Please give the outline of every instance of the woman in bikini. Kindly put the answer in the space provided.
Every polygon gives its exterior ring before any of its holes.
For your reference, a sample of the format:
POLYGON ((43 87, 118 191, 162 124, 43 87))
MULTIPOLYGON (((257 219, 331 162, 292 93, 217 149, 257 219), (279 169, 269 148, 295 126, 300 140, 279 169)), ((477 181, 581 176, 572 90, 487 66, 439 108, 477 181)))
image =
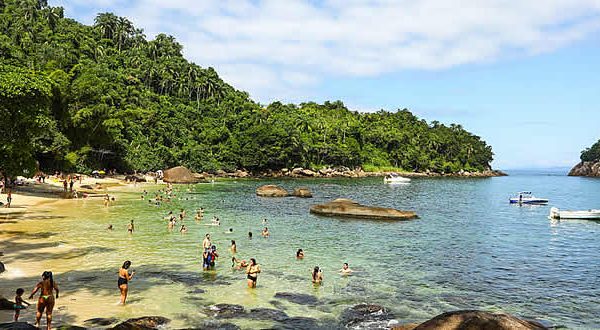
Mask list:
POLYGON ((256 261, 254 257, 250 259, 250 263, 248 266, 246 270, 248 287, 251 288, 256 288, 257 278, 257 274, 261 272, 260 266, 259 266, 256 261))
POLYGON ((42 275, 42 280, 36 286, 30 295, 29 299, 33 299, 34 294, 41 289, 41 293, 37 304, 36 321, 35 326, 39 327, 41 318, 45 309, 46 312, 47 322, 47 329, 50 330, 51 328, 52 316, 53 308, 55 304, 55 299, 52 291, 56 291, 56 298, 60 297, 59 296, 59 290, 57 284, 53 280, 53 276, 51 271, 45 271, 42 275))
POLYGON ((133 277, 135 273, 135 272, 130 273, 129 274, 128 269, 131 265, 131 261, 125 261, 123 265, 120 269, 119 271, 118 282, 118 287, 120 290, 121 297, 120 302, 123 305, 125 305, 126 300, 128 292, 128 283, 133 277))

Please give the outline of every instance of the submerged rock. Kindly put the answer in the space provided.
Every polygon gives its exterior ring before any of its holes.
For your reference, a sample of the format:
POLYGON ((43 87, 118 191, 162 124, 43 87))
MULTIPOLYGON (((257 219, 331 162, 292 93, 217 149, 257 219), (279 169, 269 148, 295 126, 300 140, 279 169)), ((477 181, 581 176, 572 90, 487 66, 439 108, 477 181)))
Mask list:
POLYGON ((230 304, 217 304, 211 306, 206 309, 207 314, 209 314, 216 318, 234 318, 239 317, 246 314, 244 307, 240 305, 230 304))
POLYGON ((464 329, 468 330, 473 329, 500 330, 510 330, 549 329, 538 322, 523 320, 507 314, 496 314, 484 311, 468 310, 443 313, 430 320, 425 322, 414 328, 415 330, 454 329, 464 329))
POLYGON ((289 195, 288 191, 281 187, 277 185, 264 185, 256 189, 256 193, 258 196, 265 197, 285 197, 289 196, 289 195))
POLYGON ((112 317, 110 318, 95 318, 89 319, 84 321, 84 324, 94 326, 108 326, 115 323, 119 321, 117 318, 112 317))
POLYGON ((387 324, 389 320, 393 318, 393 315, 384 307, 374 304, 360 304, 355 306, 348 308, 342 312, 340 319, 341 323, 346 327, 370 328, 371 329, 381 328, 386 329, 388 328, 387 324))
POLYGON ((315 305, 318 303, 318 299, 315 297, 311 295, 297 293, 281 292, 277 292, 274 297, 278 299, 281 299, 289 301, 297 304, 304 305, 315 305))
POLYGON ((21 330, 39 330, 39 328, 25 322, 13 322, 9 323, 1 323, 0 325, 0 329, 21 330))
POLYGON ((256 308, 250 310, 249 314, 249 318, 259 320, 263 320, 284 321, 290 317, 284 312, 276 309, 264 308, 256 308))
POLYGON ((130 319, 117 325, 110 329, 117 330, 146 330, 157 329, 161 326, 164 326, 170 322, 170 319, 158 316, 147 316, 143 317, 130 319))
POLYGON ((311 198, 313 197, 311 192, 308 188, 304 187, 298 187, 300 188, 295 188, 292 194, 292 195, 296 197, 307 198, 311 198))
POLYGON ((413 219, 418 217, 414 211, 404 211, 388 208, 369 206, 365 206, 348 199, 337 199, 331 202, 323 204, 314 205, 310 208, 310 212, 319 215, 330 216, 351 217, 356 218, 380 220, 404 220, 413 219))
POLYGON ((1 297, 0 298, 0 310, 12 310, 14 309, 13 304, 14 306, 14 302, 8 300, 8 299, 1 297))
POLYGON ((194 326, 193 328, 179 329, 182 330, 237 330, 241 329, 240 327, 232 323, 222 323, 217 321, 211 320, 207 321, 205 321, 201 324, 198 326, 194 326))
POLYGON ((326 329, 323 327, 321 327, 316 319, 307 317, 292 317, 287 319, 286 319, 273 327, 273 329, 288 329, 293 330, 300 329, 307 330, 326 329))

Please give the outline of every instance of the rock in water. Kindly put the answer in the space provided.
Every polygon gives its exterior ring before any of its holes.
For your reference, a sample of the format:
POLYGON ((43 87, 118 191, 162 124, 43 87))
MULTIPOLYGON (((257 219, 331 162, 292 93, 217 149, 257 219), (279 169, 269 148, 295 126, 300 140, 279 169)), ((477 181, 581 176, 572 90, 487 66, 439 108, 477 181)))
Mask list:
POLYGON ((8 300, 2 297, 0 297, 0 310, 12 310, 14 309, 13 304, 14 306, 14 302, 8 300))
POLYGON ((274 297, 278 299, 282 299, 287 300, 294 303, 302 305, 315 305, 318 303, 318 299, 315 297, 311 295, 295 293, 283 292, 277 292, 274 297))
POLYGON ((157 316, 147 316, 138 318, 130 319, 117 325, 110 329, 117 330, 148 330, 157 329, 161 326, 168 324, 170 320, 166 318, 157 316))
POLYGON ((296 197, 307 198, 311 198, 313 197, 312 194, 308 188, 302 187, 298 187, 300 188, 295 188, 292 194, 292 195, 296 197))
POLYGON ((285 197, 289 196, 289 195, 288 191, 281 187, 277 185, 264 185, 256 189, 256 193, 258 196, 265 197, 285 197))
POLYGON ((245 314, 245 310, 243 306, 239 305, 229 304, 217 304, 213 305, 206 309, 206 313, 216 318, 234 318, 239 317, 245 314))
POLYGON ((84 324, 92 326, 108 326, 113 324, 119 321, 117 318, 111 317, 109 318, 95 318, 89 319, 84 321, 84 324))
POLYGON ((507 314, 497 314, 481 311, 456 311, 441 314, 432 319, 417 326, 414 330, 435 330, 439 329, 450 330, 457 329, 474 330, 478 329, 495 330, 528 330, 533 329, 540 330, 548 328, 539 323, 532 321, 526 321, 507 314))
POLYGON ((276 309, 264 308, 254 308, 256 309, 251 309, 248 316, 253 319, 259 320, 263 320, 284 321, 290 317, 284 312, 276 309))
POLYGON ((369 206, 365 206, 348 199, 337 199, 329 203, 314 205, 310 208, 310 212, 318 215, 331 216, 347 217, 378 220, 404 220, 413 219, 418 217, 414 211, 404 211, 388 208, 369 206))
POLYGON ((197 177, 187 168, 182 166, 171 168, 164 171, 164 175, 163 180, 168 183, 185 184, 197 183, 202 180, 197 177))
POLYGON ((13 322, 11 323, 4 323, 0 324, 0 329, 13 330, 38 330, 40 329, 36 327, 25 322, 13 322))
POLYGON ((4 265, 1 261, 0 263, 0 273, 2 273, 6 270, 4 265))
POLYGON ((383 329, 387 328, 387 321, 393 318, 389 311, 384 307, 373 304, 359 304, 343 311, 340 320, 343 325, 348 328, 355 326, 359 326, 359 328, 376 328, 375 324, 368 324, 371 323, 378 322, 383 329), (365 326, 360 326, 362 324, 365 326))
POLYGON ((568 174, 570 176, 581 176, 596 177, 600 177, 600 161, 596 162, 587 161, 585 162, 581 162, 573 167, 568 174))

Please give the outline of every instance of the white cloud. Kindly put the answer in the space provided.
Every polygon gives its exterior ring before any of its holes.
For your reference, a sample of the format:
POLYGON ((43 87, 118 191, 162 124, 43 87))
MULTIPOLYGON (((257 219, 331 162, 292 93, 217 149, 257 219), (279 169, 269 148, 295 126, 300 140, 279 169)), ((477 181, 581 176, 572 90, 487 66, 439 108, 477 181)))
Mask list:
POLYGON ((172 34, 184 45, 187 58, 203 66, 214 66, 237 87, 248 90, 262 101, 279 98, 316 85, 325 76, 348 77, 369 77, 408 69, 437 70, 460 65, 496 61, 508 56, 525 56, 551 51, 582 39, 600 30, 600 0, 555 0, 535 1, 481 0, 376 0, 367 1, 347 0, 324 0, 319 3, 295 0, 206 0, 133 0, 124 5, 122 1, 102 0, 93 5, 128 17, 146 30, 149 37, 161 31, 172 34))

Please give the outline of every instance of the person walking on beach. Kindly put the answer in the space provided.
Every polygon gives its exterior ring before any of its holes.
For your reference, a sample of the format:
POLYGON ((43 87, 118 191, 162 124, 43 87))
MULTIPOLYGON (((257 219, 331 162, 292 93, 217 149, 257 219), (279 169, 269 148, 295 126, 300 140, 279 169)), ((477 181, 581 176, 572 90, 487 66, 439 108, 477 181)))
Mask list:
POLYGON ((255 258, 250 258, 250 263, 247 267, 246 271, 247 277, 247 283, 249 288, 256 288, 257 280, 257 274, 261 272, 260 266, 256 262, 255 258))
POLYGON ((9 188, 7 191, 7 203, 5 207, 8 208, 10 208, 12 200, 12 192, 9 188))
POLYGON ((72 192, 73 192, 73 188, 75 181, 74 183, 75 178, 71 176, 69 176, 69 191, 72 192))
POLYGON ((131 261, 128 260, 127 259, 119 270, 118 281, 118 287, 120 290, 120 304, 125 305, 128 292, 128 283, 133 277, 136 271, 129 272, 128 270, 131 265, 131 261))
POLYGON ((24 293, 24 289, 19 287, 16 291, 16 292, 14 308, 15 315, 14 313, 14 322, 18 322, 21 310, 26 308, 25 303, 28 307, 30 305, 29 303, 23 300, 22 296, 24 293))
POLYGON ((63 182, 63 189, 66 194, 67 191, 67 186, 68 184, 67 179, 64 179, 63 182))
POLYGON ((45 310, 46 313, 47 323, 47 330, 51 330, 52 314, 55 303, 54 292, 56 290, 56 300, 59 296, 59 290, 57 285, 54 281, 52 272, 48 271, 44 271, 42 275, 42 280, 36 286, 29 297, 29 299, 33 299, 34 295, 37 291, 41 289, 41 293, 37 305, 36 320, 35 327, 39 327, 42 316, 45 310))

